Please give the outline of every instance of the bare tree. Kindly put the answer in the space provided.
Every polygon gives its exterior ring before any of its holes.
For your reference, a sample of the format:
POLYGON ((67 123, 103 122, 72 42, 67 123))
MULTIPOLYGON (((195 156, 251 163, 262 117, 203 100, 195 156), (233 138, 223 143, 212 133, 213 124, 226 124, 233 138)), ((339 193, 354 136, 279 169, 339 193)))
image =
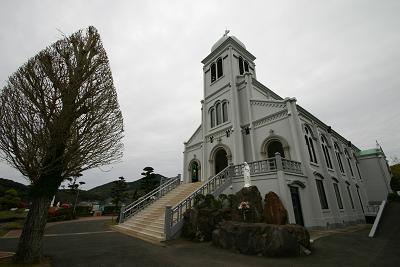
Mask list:
POLYGON ((32 262, 40 260, 42 256, 42 238, 47 218, 47 214, 51 199, 63 181, 85 170, 103 165, 118 162, 122 156, 123 120, 118 103, 108 59, 97 30, 92 26, 60 40, 40 52, 21 67, 10 77, 6 85, 0 92, 0 154, 7 163, 21 172, 31 182, 33 202, 30 208, 19 242, 15 258, 19 262, 32 262))

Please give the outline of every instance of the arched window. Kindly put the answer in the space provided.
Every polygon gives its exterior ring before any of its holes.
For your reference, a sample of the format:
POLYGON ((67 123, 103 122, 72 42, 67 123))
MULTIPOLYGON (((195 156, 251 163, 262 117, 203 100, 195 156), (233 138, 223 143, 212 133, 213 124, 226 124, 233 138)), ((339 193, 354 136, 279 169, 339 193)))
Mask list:
POLYGON ((333 168, 329 152, 328 148, 328 144, 326 139, 325 136, 321 135, 321 144, 324 155, 326 161, 327 167, 331 169, 333 168))
POLYGON ((281 157, 285 158, 284 150, 281 142, 277 140, 272 140, 274 141, 269 142, 267 148, 268 154, 268 158, 270 158, 275 157, 275 153, 279 152, 280 153, 281 157))
POLYGON ((221 58, 220 57, 217 61, 217 78, 219 78, 223 76, 223 62, 221 58))
POLYGON ((214 82, 216 79, 216 67, 215 63, 212 63, 211 68, 211 82, 214 82))
POLYGON ((239 59, 239 71, 240 75, 243 75, 244 71, 243 60, 240 56, 239 59))
POLYGON ((239 71, 240 75, 242 75, 246 72, 249 72, 249 66, 248 62, 241 57, 239 57, 239 71))
POLYGON ((223 122, 229 121, 228 120, 228 104, 227 102, 223 102, 222 107, 222 112, 223 122))
POLYGON ((216 105, 216 125, 219 125, 220 124, 222 120, 221 119, 221 105, 222 104, 218 103, 216 105))
POLYGON ((344 173, 344 170, 342 162, 339 148, 337 143, 334 143, 335 154, 338 162, 341 173, 344 173))
POLYGON ((214 109, 213 107, 210 111, 210 115, 211 127, 212 129, 215 125, 215 120, 214 109))
POLYGON ((348 163, 349 168, 352 176, 354 176, 353 170, 352 169, 350 157, 347 150, 344 150, 346 159, 348 163))
POLYGON ((313 143, 313 140, 312 133, 308 126, 305 126, 305 139, 309 154, 310 160, 310 162, 317 163, 317 160, 313 143))

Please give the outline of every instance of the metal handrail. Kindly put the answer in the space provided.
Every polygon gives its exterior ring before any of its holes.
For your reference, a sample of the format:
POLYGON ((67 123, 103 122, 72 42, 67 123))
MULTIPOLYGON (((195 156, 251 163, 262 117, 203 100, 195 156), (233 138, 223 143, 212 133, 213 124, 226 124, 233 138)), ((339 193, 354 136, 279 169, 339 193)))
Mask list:
POLYGON ((121 207, 120 215, 119 219, 119 223, 123 222, 127 219, 133 216, 143 209, 163 196, 179 185, 180 185, 181 179, 180 175, 176 176, 178 177, 170 178, 169 181, 161 185, 145 195, 141 197, 137 200, 126 206, 121 207))
POLYGON ((194 192, 172 208, 171 208, 168 216, 169 216, 165 222, 166 231, 167 239, 169 234, 171 228, 172 228, 178 223, 182 221, 184 212, 189 209, 193 206, 195 197, 200 194, 204 195, 207 194, 215 194, 216 192, 221 193, 219 189, 225 184, 229 181, 231 181, 232 175, 232 166, 227 166, 226 168, 210 179, 207 182, 194 192))

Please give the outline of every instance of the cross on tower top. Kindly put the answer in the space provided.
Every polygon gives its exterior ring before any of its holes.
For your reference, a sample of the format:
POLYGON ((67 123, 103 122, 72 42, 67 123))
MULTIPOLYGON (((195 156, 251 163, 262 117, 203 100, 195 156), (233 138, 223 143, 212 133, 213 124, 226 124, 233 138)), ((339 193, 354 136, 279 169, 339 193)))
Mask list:
POLYGON ((226 28, 224 35, 222 36, 227 36, 230 31, 231 30, 227 30, 226 28))

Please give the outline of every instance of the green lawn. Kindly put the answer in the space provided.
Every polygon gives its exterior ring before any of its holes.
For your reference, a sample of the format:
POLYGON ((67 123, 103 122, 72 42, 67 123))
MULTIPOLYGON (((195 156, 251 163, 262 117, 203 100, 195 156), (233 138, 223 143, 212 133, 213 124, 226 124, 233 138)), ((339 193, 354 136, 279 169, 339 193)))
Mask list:
POLYGON ((22 229, 25 217, 26 217, 27 213, 22 208, 21 210, 11 211, 0 211, 0 237, 7 233, 7 232, 11 230, 22 229))
POLYGON ((18 209, 20 210, 12 211, 6 210, 0 211, 0 222, 13 221, 17 219, 24 219, 26 216, 27 214, 28 213, 23 210, 25 209, 18 209))

